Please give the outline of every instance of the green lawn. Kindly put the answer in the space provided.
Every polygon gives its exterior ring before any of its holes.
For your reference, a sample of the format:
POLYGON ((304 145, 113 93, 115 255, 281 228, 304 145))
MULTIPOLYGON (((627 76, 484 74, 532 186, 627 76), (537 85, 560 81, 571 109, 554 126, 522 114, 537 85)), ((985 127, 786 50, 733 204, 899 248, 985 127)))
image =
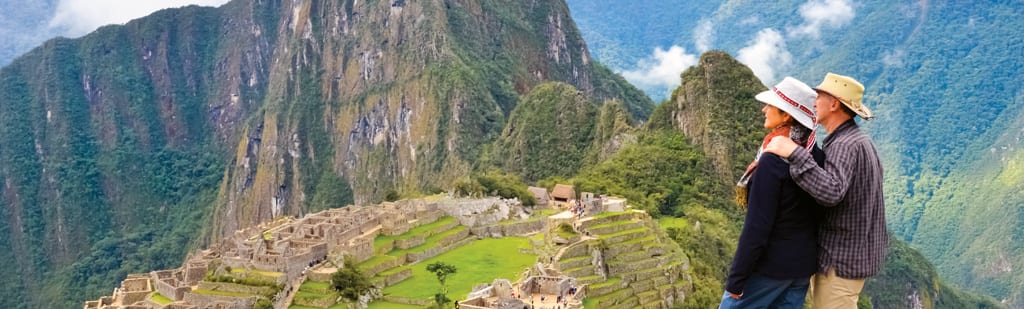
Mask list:
POLYGON ((671 227, 682 229, 686 228, 689 224, 685 218, 680 218, 674 217, 665 216, 658 218, 659 225, 662 230, 666 230, 671 227))
POLYGON ((426 270, 426 266, 437 261, 441 261, 455 266, 458 271, 448 279, 449 297, 453 299, 461 299, 469 293, 474 285, 482 283, 490 283, 497 278, 504 278, 515 281, 524 269, 529 267, 536 262, 536 255, 520 253, 520 248, 531 249, 528 239, 519 237, 507 237, 500 239, 485 239, 476 241, 425 261, 412 265, 413 276, 397 285, 385 288, 383 293, 393 296, 414 299, 430 299, 441 288, 435 276, 426 270))
POLYGON ((216 291, 210 290, 196 289, 191 292, 198 294, 215 295, 221 296, 240 297, 255 297, 256 295, 251 294, 234 292, 222 291, 216 291))
POLYGON ((245 277, 256 278, 265 280, 270 281, 276 281, 280 277, 284 276, 284 273, 278 272, 268 271, 262 270, 252 269, 248 271, 242 268, 232 268, 231 273, 233 277, 240 278, 245 277))
POLYGON ((455 222, 456 218, 449 216, 443 216, 434 222, 414 227, 405 233, 398 235, 392 235, 390 236, 386 235, 378 236, 374 241, 375 250, 384 243, 411 238, 418 235, 422 235, 426 232, 432 231, 445 225, 455 222))
MULTIPOLYGON (((381 301, 370 303, 367 309, 418 309, 422 308, 421 306, 402 304, 396 303, 392 303, 381 301)), ((294 308, 296 307, 291 307, 294 308)))
POLYGON ((158 292, 153 292, 155 293, 151 294, 150 299, 157 303, 161 305, 165 305, 169 304, 173 302, 174 301, 170 299, 163 295, 158 292))
MULTIPOLYGON (((312 307, 297 305, 292 305, 287 308, 290 309, 325 309, 323 308, 316 307, 312 307)), ((329 307, 326 309, 347 309, 346 304, 340 303, 329 307)), ((381 308, 397 308, 395 307, 378 307, 381 308)), ((373 308, 372 304, 369 308, 373 308)), ((404 308, 406 307, 401 307, 404 308)))
POLYGON ((330 283, 326 282, 320 282, 307 280, 303 282, 300 286, 300 290, 329 290, 330 288, 330 283))

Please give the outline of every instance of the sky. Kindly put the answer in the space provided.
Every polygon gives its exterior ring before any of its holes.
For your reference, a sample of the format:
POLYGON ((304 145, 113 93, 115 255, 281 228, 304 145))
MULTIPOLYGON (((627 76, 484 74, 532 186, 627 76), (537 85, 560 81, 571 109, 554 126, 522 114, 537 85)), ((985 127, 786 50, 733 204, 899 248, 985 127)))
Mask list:
MULTIPOLYGON (((808 0, 800 5, 798 11, 803 22, 793 27, 784 29, 764 28, 748 41, 747 45, 739 50, 736 55, 737 60, 751 68, 754 73, 764 84, 769 85, 781 80, 784 76, 779 76, 778 72, 790 71, 792 64, 792 56, 787 48, 787 43, 799 40, 819 40, 822 30, 840 29, 850 24, 856 15, 854 0, 808 0)), ((681 72, 697 63, 700 54, 715 47, 715 23, 710 20, 702 20, 693 30, 693 45, 697 50, 691 52, 680 46, 671 46, 667 50, 660 47, 655 47, 652 54, 641 60, 632 68, 620 72, 627 80, 641 88, 655 86, 672 89, 679 85, 681 72)), ((895 53, 892 58, 894 63, 900 58, 895 53)))
POLYGON ((48 22, 47 26, 56 30, 64 36, 69 37, 78 37, 88 33, 103 25, 114 24, 123 24, 131 20, 148 15, 156 11, 167 8, 175 8, 194 4, 202 6, 219 6, 227 2, 227 0, 60 0, 52 17, 48 22))

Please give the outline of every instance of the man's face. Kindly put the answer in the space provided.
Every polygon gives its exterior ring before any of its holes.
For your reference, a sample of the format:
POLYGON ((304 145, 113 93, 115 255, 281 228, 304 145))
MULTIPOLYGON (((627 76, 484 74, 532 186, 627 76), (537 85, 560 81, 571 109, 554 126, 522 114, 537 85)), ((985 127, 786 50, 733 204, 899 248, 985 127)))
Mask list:
POLYGON ((818 95, 815 101, 814 106, 819 123, 825 122, 831 115, 831 107, 835 100, 835 98, 829 94, 821 91, 817 91, 818 95))

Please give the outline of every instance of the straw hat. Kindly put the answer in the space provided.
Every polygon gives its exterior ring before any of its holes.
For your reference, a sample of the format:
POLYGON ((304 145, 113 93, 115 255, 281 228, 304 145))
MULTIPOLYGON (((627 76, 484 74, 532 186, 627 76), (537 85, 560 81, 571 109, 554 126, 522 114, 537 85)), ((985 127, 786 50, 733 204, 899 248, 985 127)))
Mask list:
POLYGON ((817 121, 815 112, 813 107, 817 94, 814 90, 804 83, 792 77, 786 77, 770 90, 762 92, 756 95, 755 99, 761 102, 772 105, 789 114, 802 125, 813 130, 816 126, 817 121))
POLYGON ((836 74, 829 72, 821 83, 813 89, 824 92, 836 98, 862 118, 869 120, 873 118, 871 110, 866 106, 862 102, 864 90, 864 86, 860 83, 851 77, 836 74))

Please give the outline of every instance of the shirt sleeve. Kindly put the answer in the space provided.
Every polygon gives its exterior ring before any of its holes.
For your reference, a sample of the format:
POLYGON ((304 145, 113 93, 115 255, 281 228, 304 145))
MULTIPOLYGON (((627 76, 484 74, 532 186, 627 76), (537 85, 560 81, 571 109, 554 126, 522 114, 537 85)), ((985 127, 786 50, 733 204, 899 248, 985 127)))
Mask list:
POLYGON ((821 205, 827 207, 837 206, 844 198, 848 189, 857 153, 851 149, 848 145, 835 143, 825 153, 826 157, 824 167, 820 167, 815 161, 810 152, 805 149, 799 148, 794 151, 790 157, 791 164, 789 168, 790 173, 795 182, 815 199, 821 205))
POLYGON ((748 199, 748 208, 738 245, 727 280, 726 290, 735 294, 742 294, 747 280, 753 271, 766 247, 774 226, 774 222, 777 214, 782 186, 782 181, 785 177, 788 170, 784 161, 774 154, 766 153, 760 158, 757 169, 752 176, 748 199))

